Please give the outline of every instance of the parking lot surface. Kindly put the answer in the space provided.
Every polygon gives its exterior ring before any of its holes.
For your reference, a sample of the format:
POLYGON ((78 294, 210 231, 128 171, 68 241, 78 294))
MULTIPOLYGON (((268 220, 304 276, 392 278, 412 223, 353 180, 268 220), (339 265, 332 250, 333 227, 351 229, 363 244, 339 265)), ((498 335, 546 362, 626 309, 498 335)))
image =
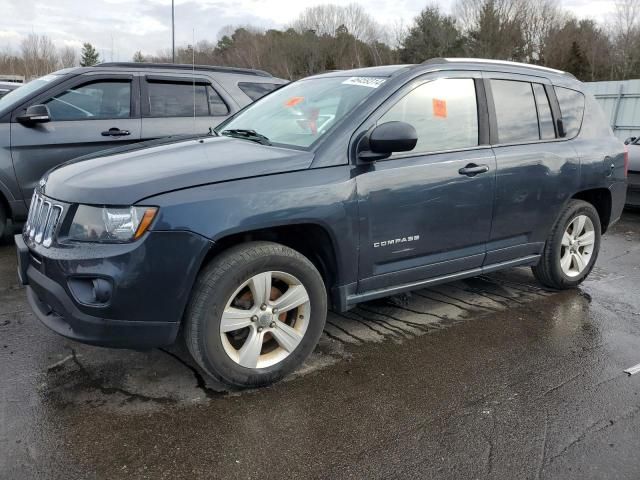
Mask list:
POLYGON ((240 392, 222 392, 203 378, 181 346, 142 352, 104 349, 76 344, 50 332, 29 312, 24 290, 17 285, 13 246, 0 246, 0 479, 55 478, 515 478, 640 479, 640 374, 628 377, 623 370, 640 362, 640 212, 626 212, 622 220, 605 237, 595 270, 581 288, 560 293, 539 288, 528 269, 517 269, 418 291, 403 296, 367 303, 343 315, 330 314, 322 342, 301 371, 271 388, 240 392))

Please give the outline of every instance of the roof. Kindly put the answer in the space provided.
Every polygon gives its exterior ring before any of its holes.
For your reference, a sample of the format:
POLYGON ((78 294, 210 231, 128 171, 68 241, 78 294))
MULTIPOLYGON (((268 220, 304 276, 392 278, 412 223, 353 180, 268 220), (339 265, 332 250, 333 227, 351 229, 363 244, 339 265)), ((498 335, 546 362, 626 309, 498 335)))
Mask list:
POLYGON ((381 77, 390 77, 402 71, 408 70, 415 65, 406 65, 387 65, 361 68, 344 70, 335 70, 313 75, 312 76, 342 76, 381 77))
POLYGON ((574 79, 575 77, 571 74, 567 72, 543 66, 518 62, 499 60, 476 58, 433 58, 423 62, 421 65, 431 65, 448 64, 461 63, 486 66, 495 65, 507 67, 511 67, 535 70, 552 74, 566 76, 574 79))
POLYGON ((177 70, 191 70, 208 71, 222 73, 226 73, 267 77, 273 77, 270 73, 262 70, 242 68, 219 66, 192 64, 153 63, 128 62, 107 62, 92 66, 101 68, 108 67, 115 68, 138 69, 154 69, 177 70))

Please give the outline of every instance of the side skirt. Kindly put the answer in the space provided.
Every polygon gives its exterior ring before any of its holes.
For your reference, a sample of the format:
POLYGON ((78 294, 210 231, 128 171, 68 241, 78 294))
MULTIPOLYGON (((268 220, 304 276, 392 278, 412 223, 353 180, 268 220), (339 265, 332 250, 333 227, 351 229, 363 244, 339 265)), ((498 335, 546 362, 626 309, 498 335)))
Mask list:
POLYGON ((355 293, 355 283, 338 288, 338 310, 343 312, 348 310, 360 303, 396 294, 430 286, 472 277, 508 268, 520 266, 532 266, 537 264, 541 256, 539 255, 531 255, 521 258, 476 268, 469 270, 419 281, 361 293, 355 293))

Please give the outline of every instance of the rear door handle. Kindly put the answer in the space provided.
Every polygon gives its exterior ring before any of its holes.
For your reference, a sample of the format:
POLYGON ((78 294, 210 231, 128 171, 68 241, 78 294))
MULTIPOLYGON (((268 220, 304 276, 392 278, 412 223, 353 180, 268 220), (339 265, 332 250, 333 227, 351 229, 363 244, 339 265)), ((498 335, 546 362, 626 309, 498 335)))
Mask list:
POLYGON ((489 165, 478 165, 474 163, 471 163, 460 169, 459 168, 458 173, 462 175, 466 175, 472 177, 478 174, 485 173, 489 171, 489 165))
POLYGON ((116 127, 112 127, 114 128, 110 128, 108 131, 104 131, 100 134, 103 136, 111 136, 113 137, 126 136, 130 135, 130 131, 126 130, 121 130, 116 127))

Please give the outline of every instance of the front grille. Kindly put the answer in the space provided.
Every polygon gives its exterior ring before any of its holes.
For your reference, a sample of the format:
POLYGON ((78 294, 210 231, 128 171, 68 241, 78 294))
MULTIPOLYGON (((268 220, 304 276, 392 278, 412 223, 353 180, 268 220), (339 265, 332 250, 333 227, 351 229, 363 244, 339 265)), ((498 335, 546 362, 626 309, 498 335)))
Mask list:
POLYGON ((65 211, 65 207, 62 203, 55 202, 42 195, 37 192, 34 192, 24 230, 24 236, 30 241, 37 244, 41 244, 45 247, 49 247, 53 244, 53 239, 62 220, 65 211))

